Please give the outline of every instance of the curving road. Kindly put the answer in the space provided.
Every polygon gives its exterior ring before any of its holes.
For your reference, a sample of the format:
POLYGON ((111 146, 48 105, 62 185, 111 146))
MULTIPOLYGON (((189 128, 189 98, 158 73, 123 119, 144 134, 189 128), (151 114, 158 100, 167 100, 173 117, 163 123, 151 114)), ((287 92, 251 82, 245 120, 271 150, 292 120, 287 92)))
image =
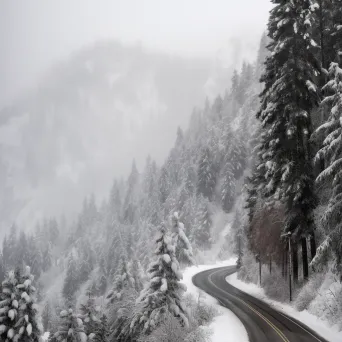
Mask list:
POLYGON ((208 270, 197 274, 192 278, 193 284, 218 300, 221 305, 229 309, 239 318, 246 328, 250 342, 328 342, 302 323, 274 309, 262 301, 239 290, 226 282, 225 278, 236 271, 236 266, 229 266, 208 270))

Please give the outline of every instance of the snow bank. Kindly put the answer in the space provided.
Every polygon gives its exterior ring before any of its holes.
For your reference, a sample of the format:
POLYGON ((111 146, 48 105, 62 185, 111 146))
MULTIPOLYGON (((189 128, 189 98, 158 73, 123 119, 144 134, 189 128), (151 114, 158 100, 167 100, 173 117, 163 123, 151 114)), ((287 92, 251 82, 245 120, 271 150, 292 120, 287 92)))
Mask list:
POLYGON ((298 320, 306 325, 323 337, 332 342, 342 342, 342 332, 338 330, 337 326, 331 326, 326 322, 320 319, 316 316, 310 313, 306 309, 300 312, 291 306, 274 300, 269 299, 265 294, 263 289, 256 285, 251 283, 246 283, 238 279, 237 278, 237 273, 227 276, 226 281, 237 288, 257 298, 262 300, 270 305, 276 309, 298 320))
POLYGON ((211 337, 212 342, 247 342, 249 341, 247 333, 243 325, 237 317, 229 310, 219 305, 216 299, 208 295, 196 287, 192 282, 192 277, 196 274, 209 269, 232 265, 236 265, 236 258, 232 258, 212 265, 203 265, 187 267, 183 272, 183 278, 182 282, 187 286, 187 293, 193 295, 196 299, 200 297, 204 302, 215 307, 221 314, 215 318, 209 327, 213 333, 211 337))

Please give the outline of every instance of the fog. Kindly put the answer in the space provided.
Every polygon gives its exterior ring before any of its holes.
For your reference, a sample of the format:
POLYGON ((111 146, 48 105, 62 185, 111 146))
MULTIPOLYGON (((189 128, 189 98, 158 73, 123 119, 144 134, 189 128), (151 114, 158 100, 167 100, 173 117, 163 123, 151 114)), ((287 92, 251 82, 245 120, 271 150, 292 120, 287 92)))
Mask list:
MULTIPOLYGON (((20 90, 25 89, 38 81, 44 71, 55 62, 67 57, 73 51, 100 39, 116 39, 125 43, 139 43, 150 48, 183 56, 214 58, 219 51, 232 50, 232 39, 238 45, 256 47, 261 33, 265 30, 268 12, 271 7, 270 0, 243 0, 239 1, 229 0, 178 0, 170 1, 148 0, 144 1, 134 0, 104 0, 100 2, 88 0, 56 0, 47 2, 42 0, 20 1, 3 0, 0 5, 0 41, 2 52, 0 56, 0 104, 6 104, 16 96, 20 90)), ((243 57, 249 57, 250 49, 243 57)))
POLYGON ((94 192, 99 202, 106 196, 114 177, 127 177, 134 157, 142 171, 148 153, 159 163, 163 161, 175 140, 177 127, 186 127, 194 106, 202 106, 206 97, 213 98, 230 86, 230 79, 234 68, 240 68, 243 59, 254 61, 261 36, 265 30, 270 4, 269 0, 234 0, 114 1, 59 1, 17 1, 9 0, 0 2, 0 76, 1 180, 1 193, 2 233, 15 221, 25 227, 32 227, 37 220, 47 215, 75 215, 81 206, 83 197, 94 192))

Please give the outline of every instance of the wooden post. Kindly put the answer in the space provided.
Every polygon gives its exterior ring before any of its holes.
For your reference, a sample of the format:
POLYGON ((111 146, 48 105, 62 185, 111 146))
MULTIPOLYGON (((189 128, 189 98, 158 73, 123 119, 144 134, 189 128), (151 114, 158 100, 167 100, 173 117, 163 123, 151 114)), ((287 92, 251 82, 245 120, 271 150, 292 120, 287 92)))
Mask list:
POLYGON ((291 278, 292 274, 292 265, 291 248, 291 239, 290 237, 288 238, 289 242, 289 289, 290 303, 292 300, 292 282, 291 278))

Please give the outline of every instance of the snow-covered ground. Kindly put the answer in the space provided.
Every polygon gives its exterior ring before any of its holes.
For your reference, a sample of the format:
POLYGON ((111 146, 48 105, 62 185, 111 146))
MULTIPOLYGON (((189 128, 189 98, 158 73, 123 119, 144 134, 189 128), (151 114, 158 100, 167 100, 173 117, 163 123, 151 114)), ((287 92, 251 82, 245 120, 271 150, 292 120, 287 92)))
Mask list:
POLYGON ((210 265, 203 265, 187 267, 183 273, 183 282, 187 287, 187 293, 192 294, 195 298, 199 297, 208 304, 215 306, 219 312, 219 314, 210 325, 209 327, 213 333, 211 337, 212 342, 249 342, 247 332, 239 319, 229 310, 220 306, 216 300, 193 285, 192 278, 195 274, 208 269, 232 265, 236 264, 236 258, 210 265))
POLYGON ((300 312, 293 307, 287 304, 282 303, 268 298, 265 294, 263 289, 256 285, 251 283, 248 284, 244 282, 237 279, 237 273, 226 277, 226 281, 237 288, 251 295, 264 301, 279 311, 281 311, 290 316, 302 322, 320 335, 325 338, 331 342, 342 342, 342 332, 338 331, 337 327, 331 326, 326 322, 313 315, 306 310, 300 312))

